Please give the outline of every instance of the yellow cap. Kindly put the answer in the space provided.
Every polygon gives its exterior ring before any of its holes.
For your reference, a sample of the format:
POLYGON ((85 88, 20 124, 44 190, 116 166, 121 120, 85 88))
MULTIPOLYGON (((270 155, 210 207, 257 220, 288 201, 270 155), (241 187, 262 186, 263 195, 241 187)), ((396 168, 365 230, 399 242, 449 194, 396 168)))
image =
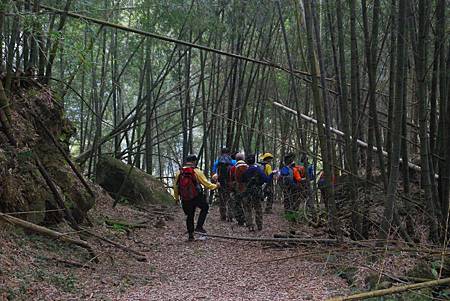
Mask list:
POLYGON ((269 159, 273 159, 273 155, 270 153, 264 153, 264 154, 260 156, 261 160, 269 159))

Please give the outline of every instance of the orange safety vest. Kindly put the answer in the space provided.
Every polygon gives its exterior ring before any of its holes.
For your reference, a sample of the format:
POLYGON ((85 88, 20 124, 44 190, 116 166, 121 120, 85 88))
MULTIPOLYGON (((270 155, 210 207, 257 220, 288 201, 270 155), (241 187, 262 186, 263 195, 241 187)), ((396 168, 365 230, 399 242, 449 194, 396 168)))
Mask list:
POLYGON ((294 167, 297 171, 300 177, 300 180, 305 179, 306 179, 306 170, 304 166, 299 165, 294 167))
POLYGON ((295 182, 300 183, 302 178, 301 173, 299 169, 300 166, 294 166, 293 169, 293 177, 295 181, 295 182))

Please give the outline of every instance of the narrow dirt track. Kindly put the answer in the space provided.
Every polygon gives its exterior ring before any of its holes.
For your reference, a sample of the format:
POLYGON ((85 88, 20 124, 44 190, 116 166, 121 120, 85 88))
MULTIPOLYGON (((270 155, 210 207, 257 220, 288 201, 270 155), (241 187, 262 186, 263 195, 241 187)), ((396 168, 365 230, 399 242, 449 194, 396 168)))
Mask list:
MULTIPOLYGON (((152 242, 157 248, 148 254, 149 262, 142 272, 152 274, 152 282, 142 286, 137 286, 111 299, 118 300, 276 300, 323 300, 331 296, 348 292, 345 281, 328 271, 324 262, 301 257, 287 260, 273 261, 271 260, 301 253, 314 252, 313 246, 290 249, 263 248, 262 243, 224 240, 210 238, 189 243, 185 233, 184 218, 180 208, 174 221, 170 221, 164 229, 159 229, 153 234, 152 242)), ((218 207, 211 209, 205 228, 209 233, 239 236, 270 237, 289 226, 281 217, 281 208, 276 207, 274 214, 264 216, 264 228, 262 232, 250 233, 244 228, 220 221, 218 217, 218 207)))

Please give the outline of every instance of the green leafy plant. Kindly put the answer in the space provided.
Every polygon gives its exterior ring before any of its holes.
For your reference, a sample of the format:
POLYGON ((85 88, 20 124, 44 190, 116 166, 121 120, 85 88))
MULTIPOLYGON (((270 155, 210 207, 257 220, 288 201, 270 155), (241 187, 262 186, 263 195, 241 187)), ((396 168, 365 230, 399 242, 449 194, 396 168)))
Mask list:
POLYGON ((301 215, 299 211, 289 211, 284 213, 284 217, 287 221, 292 222, 299 222, 301 218, 301 215))

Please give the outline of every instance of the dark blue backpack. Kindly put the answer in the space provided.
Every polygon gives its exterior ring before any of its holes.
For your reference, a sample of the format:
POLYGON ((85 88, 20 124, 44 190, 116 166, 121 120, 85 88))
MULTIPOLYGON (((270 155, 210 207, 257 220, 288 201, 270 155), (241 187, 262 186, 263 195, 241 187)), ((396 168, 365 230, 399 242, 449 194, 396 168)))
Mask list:
POLYGON ((224 154, 226 155, 221 155, 218 159, 217 171, 218 179, 219 182, 222 186, 226 185, 228 179, 229 171, 232 166, 232 159, 230 155, 224 154))

